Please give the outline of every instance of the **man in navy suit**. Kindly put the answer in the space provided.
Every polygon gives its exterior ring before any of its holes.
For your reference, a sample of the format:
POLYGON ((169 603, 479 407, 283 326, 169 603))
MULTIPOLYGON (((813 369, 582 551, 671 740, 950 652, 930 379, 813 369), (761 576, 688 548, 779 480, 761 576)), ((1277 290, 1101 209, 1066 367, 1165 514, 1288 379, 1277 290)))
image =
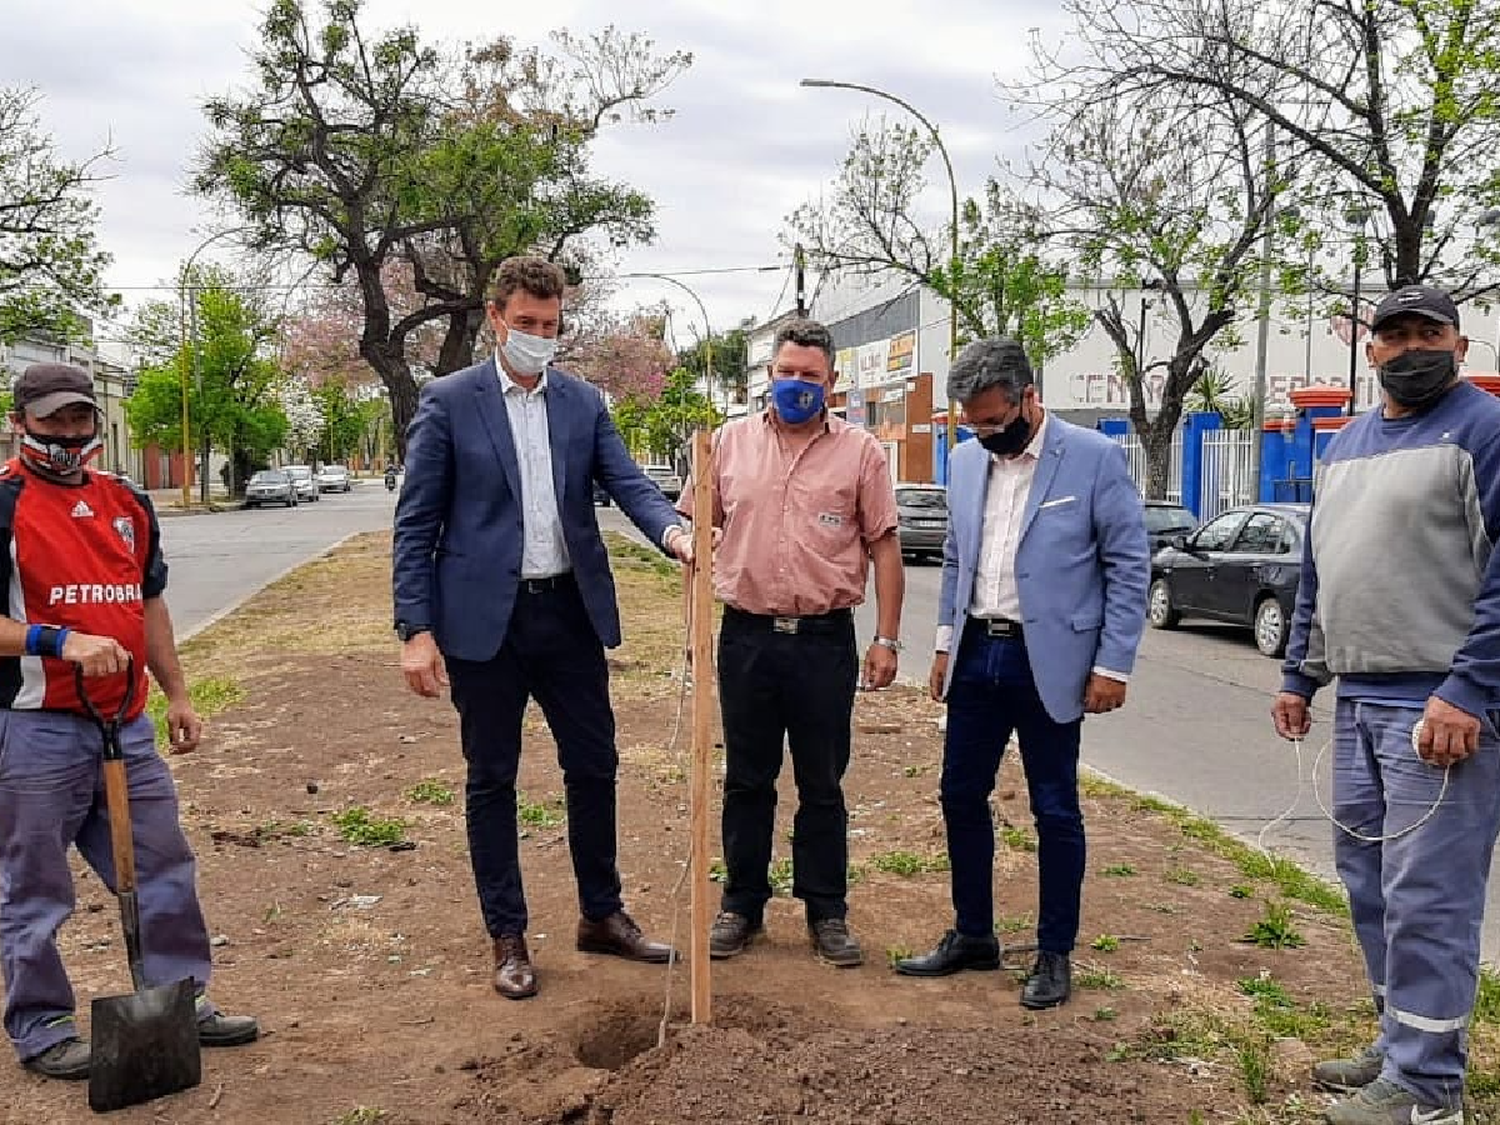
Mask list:
POLYGON ((988 801, 1006 744, 1016 732, 1039 839, 1038 956, 1021 994, 1022 1006, 1044 1010, 1067 1001, 1071 988, 1070 959, 1079 923, 1086 840, 1076 784, 1082 716, 1122 707, 1144 623, 1150 564, 1143 508, 1120 447, 1107 437, 1048 416, 1037 396, 1031 367, 1019 342, 1001 339, 974 343, 956 358, 948 378, 948 401, 961 404, 978 440, 960 443, 950 459, 949 515, 931 693, 949 704, 940 791, 949 852, 956 923, 929 954, 899 962, 896 971, 917 977, 999 967, 1000 949, 993 928, 992 875, 994 832, 988 801))
POLYGON ((427 384, 408 434, 405 483, 397 505, 393 554, 394 600, 404 677, 413 692, 432 698, 450 684, 467 765, 466 817, 471 857, 485 924, 493 942, 496 991, 510 1000, 534 995, 538 986, 524 936, 528 921, 518 857, 515 786, 527 700, 536 699, 555 739, 565 783, 570 850, 580 899, 577 949, 660 964, 673 958, 669 946, 649 941, 623 908, 616 858, 616 747, 605 650, 622 642, 613 580, 593 504, 593 482, 599 482, 644 534, 683 561, 691 559, 691 542, 666 498, 631 459, 596 388, 551 366, 566 279, 557 265, 537 257, 517 257, 500 264, 486 309, 498 343, 497 357, 427 384))

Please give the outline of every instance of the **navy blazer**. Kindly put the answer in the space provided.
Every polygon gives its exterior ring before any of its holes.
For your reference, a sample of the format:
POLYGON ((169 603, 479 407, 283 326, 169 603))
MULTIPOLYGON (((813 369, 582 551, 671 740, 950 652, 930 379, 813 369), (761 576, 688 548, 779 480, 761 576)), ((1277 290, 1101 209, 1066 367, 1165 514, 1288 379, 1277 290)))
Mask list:
MULTIPOLYGON (((396 621, 432 629, 441 652, 458 659, 477 661, 492 659, 503 643, 519 588, 523 544, 522 505, 518 459, 494 359, 428 382, 408 431, 406 474, 395 514, 393 554, 394 609, 396 621)), ((545 391, 554 485, 568 555, 592 625, 605 648, 620 645, 621 631, 614 584, 593 501, 593 483, 596 479, 651 542, 659 545, 667 527, 680 521, 665 496, 630 457, 597 388, 557 369, 548 369, 545 391)))

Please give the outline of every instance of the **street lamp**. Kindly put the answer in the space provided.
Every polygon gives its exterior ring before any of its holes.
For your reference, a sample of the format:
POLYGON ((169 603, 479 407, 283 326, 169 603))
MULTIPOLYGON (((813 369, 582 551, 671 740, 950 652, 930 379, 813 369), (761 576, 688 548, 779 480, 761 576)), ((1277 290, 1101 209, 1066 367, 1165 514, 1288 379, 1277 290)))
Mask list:
MULTIPOLYGON (((237 227, 221 230, 207 237, 195 247, 182 268, 179 291, 180 305, 180 331, 182 348, 189 353, 193 383, 201 390, 201 375, 199 371, 197 348, 197 285, 193 285, 194 294, 189 318, 187 296, 188 280, 194 263, 200 253, 215 242, 232 234, 243 233, 250 228, 237 227), (191 322, 191 340, 189 336, 189 319, 191 322)), ((189 419, 189 368, 184 364, 180 377, 183 478, 182 489, 182 505, 185 510, 191 505, 189 419)), ((208 500, 208 470, 209 452, 207 431, 205 426, 203 437, 204 444, 200 468, 200 494, 205 507, 208 500)))
MULTIPOLYGON (((715 379, 713 367, 713 334, 706 308, 696 291, 676 278, 663 274, 644 272, 633 272, 615 275, 622 279, 653 279, 667 282, 684 291, 697 305, 704 324, 705 332, 705 372, 711 403, 712 387, 715 379)), ((727 385, 724 389, 724 414, 726 421, 729 414, 729 398, 727 385)))
POLYGON ((1354 233, 1353 276, 1353 286, 1349 320, 1350 339, 1349 344, 1349 395, 1348 412, 1351 417, 1356 413, 1358 348, 1360 317, 1359 305, 1360 301, 1361 274, 1364 252, 1364 235, 1365 225, 1371 214, 1367 208, 1352 206, 1345 212, 1345 221, 1354 233))
MULTIPOLYGON (((803 78, 798 85, 813 88, 835 88, 859 91, 894 103, 912 115, 926 128, 942 158, 949 181, 951 200, 950 261, 950 341, 949 362, 950 368, 956 356, 958 340, 958 319, 956 285, 959 263, 959 202, 955 176, 951 160, 936 126, 913 106, 897 96, 870 86, 853 83, 821 79, 803 78)), ((947 406, 947 450, 950 457, 957 441, 956 404, 950 401, 947 406)))

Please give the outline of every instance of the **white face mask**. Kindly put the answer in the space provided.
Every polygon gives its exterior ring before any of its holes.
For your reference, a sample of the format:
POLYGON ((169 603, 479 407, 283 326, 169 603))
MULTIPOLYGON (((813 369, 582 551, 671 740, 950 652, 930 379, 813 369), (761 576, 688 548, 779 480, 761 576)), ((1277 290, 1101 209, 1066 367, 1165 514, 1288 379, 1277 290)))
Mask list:
POLYGON ((501 354, 516 373, 529 376, 541 373, 555 355, 558 343, 556 339, 527 334, 514 329, 508 329, 506 340, 500 347, 501 354))

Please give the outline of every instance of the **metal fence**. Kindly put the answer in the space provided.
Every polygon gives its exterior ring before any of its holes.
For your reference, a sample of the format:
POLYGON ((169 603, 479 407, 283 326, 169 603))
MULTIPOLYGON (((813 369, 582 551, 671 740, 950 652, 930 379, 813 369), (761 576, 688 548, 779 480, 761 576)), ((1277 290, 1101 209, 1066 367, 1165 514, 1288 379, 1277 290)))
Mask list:
POLYGON ((1229 507, 1255 502, 1258 491, 1253 476, 1253 444, 1260 434, 1236 430, 1215 430, 1202 434, 1202 470, 1198 517, 1204 523, 1229 507))
MULTIPOLYGON (((1147 462, 1146 453, 1138 435, 1131 433, 1114 438, 1125 450, 1131 475, 1139 490, 1144 494, 1146 490, 1147 472, 1147 462)), ((1174 503, 1182 504, 1183 452, 1183 433, 1179 430, 1173 435, 1169 457, 1167 500, 1174 503)))

